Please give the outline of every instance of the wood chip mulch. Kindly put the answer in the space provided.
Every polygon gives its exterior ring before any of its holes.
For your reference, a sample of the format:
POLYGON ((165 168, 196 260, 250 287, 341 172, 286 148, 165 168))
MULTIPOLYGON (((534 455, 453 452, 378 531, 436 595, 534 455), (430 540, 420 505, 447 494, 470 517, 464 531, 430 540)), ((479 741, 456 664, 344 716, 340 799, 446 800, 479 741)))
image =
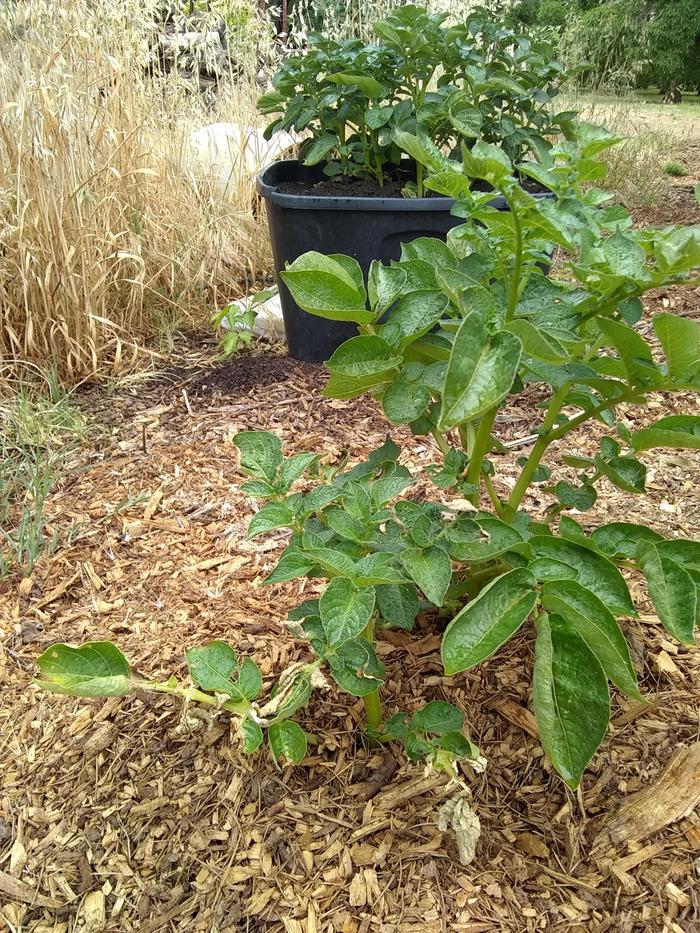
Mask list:
MULTIPOLYGON (((0 915, 8 930, 40 933, 185 931, 189 933, 514 933, 529 931, 693 931, 700 922, 700 847, 699 654, 669 641, 634 577, 629 580, 642 613, 626 626, 647 704, 614 698, 611 730, 576 795, 567 790, 544 759, 528 704, 533 639, 527 630, 476 671, 450 678, 442 674, 438 651, 442 622, 424 618, 414 634, 396 633, 379 648, 389 672, 383 695, 389 712, 441 697, 459 705, 489 764, 485 772, 462 771, 483 828, 474 862, 461 866, 453 836, 438 830, 437 811, 456 788, 445 778, 365 746, 359 729, 361 704, 332 687, 316 694, 300 721, 322 739, 302 766, 277 770, 267 755, 242 756, 228 717, 151 695, 82 701, 38 693, 31 685, 37 654, 55 640, 114 639, 138 669, 153 676, 184 675, 184 647, 222 637, 259 662, 267 682, 308 653, 283 624, 288 610, 314 589, 308 581, 261 587, 284 542, 283 535, 247 542, 244 534, 255 505, 243 493, 232 435, 244 428, 278 432, 288 452, 311 450, 359 459, 381 443, 388 427, 374 401, 326 401, 322 368, 293 363, 274 353, 255 353, 202 372, 110 397, 93 388, 80 399, 96 426, 77 467, 48 499, 47 508, 63 546, 40 561, 30 579, 8 581, 0 594, 0 915)), ((583 525, 619 519, 647 522, 667 535, 699 536, 698 452, 650 452, 648 495, 643 501, 607 486, 583 525)), ((538 422, 537 391, 531 388, 497 425, 502 440, 524 438, 538 422)), ((393 430, 409 466, 438 460, 431 446, 404 430, 393 430)), ((670 293, 651 297, 649 308, 698 313, 700 294, 670 293)), ((630 420, 690 409, 691 399, 651 399, 652 412, 627 409, 630 420)), ((596 449, 598 430, 585 430, 569 441, 570 452, 596 449)), ((504 483, 512 482, 519 448, 502 457, 504 483)), ((542 510, 549 500, 535 491, 529 507, 542 510)))

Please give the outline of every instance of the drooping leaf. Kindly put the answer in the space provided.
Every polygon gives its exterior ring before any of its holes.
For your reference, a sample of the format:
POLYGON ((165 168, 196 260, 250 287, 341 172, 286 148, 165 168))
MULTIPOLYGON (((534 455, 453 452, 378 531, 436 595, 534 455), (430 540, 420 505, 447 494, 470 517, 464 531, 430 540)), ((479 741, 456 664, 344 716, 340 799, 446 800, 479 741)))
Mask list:
POLYGON ((471 668, 492 654, 519 628, 535 607, 537 596, 534 577, 528 570, 520 568, 506 573, 492 582, 451 621, 444 634, 441 651, 446 674, 454 674, 471 668))
POLYGON ((373 588, 361 588, 350 580, 342 577, 335 577, 330 583, 320 599, 319 606, 322 623, 330 646, 336 646, 359 635, 366 627, 372 615, 375 602, 375 596, 373 588))
POLYGON ((601 555, 582 545, 553 536, 535 536, 528 541, 532 558, 548 560, 557 563, 566 569, 566 574, 562 577, 548 573, 543 579, 574 579, 590 590, 616 615, 636 615, 625 580, 613 563, 601 555))
POLYGON ((641 545, 638 557, 639 566, 646 577, 650 594, 660 620, 669 633, 679 641, 686 644, 694 644, 694 629, 698 616, 698 587, 687 569, 679 563, 662 554, 658 545, 654 544, 641 545))
POLYGON ((624 366, 627 377, 632 386, 651 386, 656 385, 663 381, 663 376, 656 366, 649 346, 642 336, 630 327, 620 322, 605 318, 599 318, 599 325, 609 342, 618 352, 624 366))
POLYGON ((303 730, 295 723, 287 720, 271 724, 268 730, 268 741, 275 759, 279 761, 283 759, 295 764, 301 763, 306 755, 307 751, 307 741, 303 730))
POLYGON ((328 319, 361 323, 368 323, 374 320, 375 313, 366 309, 364 289, 359 289, 356 275, 349 272, 343 264, 332 258, 312 250, 302 255, 286 268, 280 275, 295 301, 306 312, 328 319))
POLYGON ((409 155, 417 162, 427 167, 433 172, 438 172, 446 170, 454 170, 454 166, 447 157, 424 132, 417 135, 396 128, 393 135, 394 140, 398 147, 409 155))
POLYGON ((663 540, 661 535, 644 526, 623 522, 614 522, 597 528, 591 533, 590 540, 594 547, 610 557, 617 558, 634 559, 638 551, 640 542, 655 542, 663 540))
POLYGON ((533 705, 541 743, 549 759, 567 784, 573 788, 578 786, 583 772, 600 745, 607 729, 610 712, 610 700, 606 676, 599 662, 584 640, 566 623, 542 616, 538 617, 533 684, 533 705))
POLYGON ((640 697, 637 681, 626 640, 613 615, 594 593, 575 581, 554 581, 543 584, 541 598, 543 607, 551 613, 559 615, 575 629, 596 656, 607 676, 623 693, 636 698, 640 697))
POLYGON ((516 374, 521 354, 521 344, 516 336, 505 331, 498 332, 489 343, 486 339, 486 328, 484 318, 475 311, 465 317, 455 337, 445 380, 439 424, 439 428, 443 431, 460 424, 474 420, 503 399, 510 389, 516 374))
POLYGON ((682 384, 700 387, 700 324, 693 320, 669 313, 662 313, 654 316, 652 324, 663 347, 668 364, 669 374, 673 380, 682 384))
POLYGON ((78 696, 121 696, 129 694, 133 688, 128 662, 118 648, 109 641, 87 643, 77 648, 66 644, 54 644, 41 654, 37 661, 42 677, 36 684, 49 692, 78 696))
POLYGON ((408 548, 400 556, 405 569, 419 588, 434 605, 441 606, 451 581, 452 571, 450 559, 446 551, 439 547, 428 547, 424 548, 408 548))
POLYGON ((543 328, 539 328, 523 318, 518 318, 507 324, 504 329, 516 336, 522 344, 523 353, 534 358, 555 363, 567 359, 570 354, 564 345, 556 338, 550 334, 543 328))
POLYGON ((640 429, 634 432, 631 439, 634 450, 638 452, 651 449, 663 447, 682 449, 700 449, 700 416, 684 415, 672 415, 662 418, 650 427, 640 429))
POLYGON ((645 489, 646 475, 647 471, 645 465, 632 456, 614 457, 607 460, 598 455, 595 461, 598 469, 604 475, 617 487, 633 493, 643 493, 645 489))

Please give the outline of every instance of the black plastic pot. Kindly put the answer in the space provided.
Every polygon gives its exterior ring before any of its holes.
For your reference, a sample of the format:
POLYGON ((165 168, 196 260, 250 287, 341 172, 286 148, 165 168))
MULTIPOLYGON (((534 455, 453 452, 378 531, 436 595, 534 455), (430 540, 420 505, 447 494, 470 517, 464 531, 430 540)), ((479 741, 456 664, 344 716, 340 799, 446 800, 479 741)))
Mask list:
MULTIPOLYGON (((296 304, 279 276, 285 265, 311 249, 328 255, 338 253, 352 256, 357 260, 366 277, 372 260, 387 262, 400 258, 401 244, 423 236, 445 239, 449 230, 464 222, 450 213, 455 200, 440 196, 417 199, 299 195, 280 192, 277 186, 286 182, 314 183, 324 178, 321 167, 305 167, 295 159, 273 163, 257 177, 257 191, 266 202, 269 228, 289 353, 292 358, 305 361, 319 362, 327 360, 339 345, 357 333, 355 325, 318 318, 303 312, 296 304)), ((490 203, 499 210, 507 210, 507 203, 500 195, 490 203)))

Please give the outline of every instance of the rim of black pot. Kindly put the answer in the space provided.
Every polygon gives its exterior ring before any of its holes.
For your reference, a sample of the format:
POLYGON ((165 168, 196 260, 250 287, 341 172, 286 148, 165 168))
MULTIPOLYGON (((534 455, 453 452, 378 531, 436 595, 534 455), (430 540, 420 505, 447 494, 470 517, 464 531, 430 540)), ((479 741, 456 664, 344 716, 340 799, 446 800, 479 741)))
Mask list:
POLYGON ((277 160, 268 165, 256 176, 256 190, 261 197, 280 207, 299 210, 346 210, 414 212, 425 211, 439 211, 450 212, 455 203, 454 199, 444 196, 412 198, 321 195, 299 195, 280 192, 274 185, 265 180, 266 174, 275 167, 284 164, 298 164, 298 160, 277 160))

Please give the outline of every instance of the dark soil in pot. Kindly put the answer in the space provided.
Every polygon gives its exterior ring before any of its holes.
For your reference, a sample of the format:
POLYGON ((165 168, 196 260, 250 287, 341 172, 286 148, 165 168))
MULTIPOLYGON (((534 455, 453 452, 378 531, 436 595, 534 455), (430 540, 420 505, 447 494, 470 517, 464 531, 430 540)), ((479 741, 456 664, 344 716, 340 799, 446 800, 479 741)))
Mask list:
MULTIPOLYGON (((403 198, 405 186, 415 180, 412 172, 398 170, 381 186, 373 179, 345 176, 324 177, 317 181, 294 181, 280 182, 275 189, 283 194, 337 197, 403 198)), ((533 194, 546 193, 546 189, 537 182, 530 179, 523 179, 521 183, 523 188, 533 194)), ((486 183, 476 180, 472 187, 475 191, 487 191, 492 190, 486 183)), ((428 191, 426 195, 432 199, 442 196, 428 191)))

